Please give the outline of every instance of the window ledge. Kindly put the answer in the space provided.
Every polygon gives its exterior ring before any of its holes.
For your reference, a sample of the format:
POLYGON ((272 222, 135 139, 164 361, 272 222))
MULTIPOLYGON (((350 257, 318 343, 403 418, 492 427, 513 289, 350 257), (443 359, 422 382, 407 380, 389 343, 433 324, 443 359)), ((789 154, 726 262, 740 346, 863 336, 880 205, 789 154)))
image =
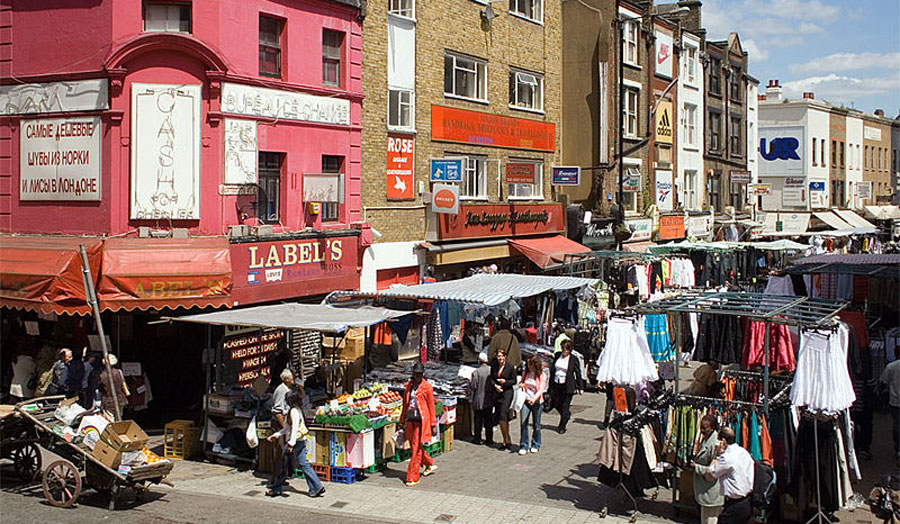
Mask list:
POLYGON ((415 128, 400 127, 396 126, 387 125, 387 131, 394 133, 400 133, 416 135, 416 132, 415 128))
POLYGON ((396 19, 416 24, 417 20, 414 18, 412 18, 397 14, 388 12, 388 17, 391 18, 396 18, 396 19))
POLYGON ((699 153, 699 147, 695 146, 686 146, 682 149, 685 151, 694 152, 699 153))
POLYGON ((639 71, 643 69, 644 68, 636 63, 629 62, 623 60, 623 65, 639 71))
POLYGON ((518 196, 508 196, 507 199, 509 201, 542 201, 544 196, 516 197, 518 196))
POLYGON ((465 101, 476 103, 484 105, 489 105, 489 101, 485 99, 486 100, 471 98, 467 97, 444 92, 445 98, 448 98, 465 101))
POLYGON ((487 202, 489 201, 489 197, 485 196, 476 197, 460 196, 460 201, 476 201, 487 202))
POLYGON ((545 115, 545 111, 541 109, 533 109, 512 104, 509 104, 509 109, 526 112, 537 114, 545 115))
POLYGON ((514 11, 508 11, 509 15, 532 23, 536 25, 543 26, 544 24, 542 20, 538 20, 527 17, 527 16, 514 11))

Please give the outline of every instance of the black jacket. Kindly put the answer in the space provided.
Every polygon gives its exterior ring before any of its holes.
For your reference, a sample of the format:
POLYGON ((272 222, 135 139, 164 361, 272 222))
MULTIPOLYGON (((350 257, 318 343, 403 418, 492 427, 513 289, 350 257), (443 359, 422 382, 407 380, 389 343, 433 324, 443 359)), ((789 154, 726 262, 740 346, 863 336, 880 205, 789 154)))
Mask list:
POLYGON ((510 391, 517 384, 515 367, 508 363, 505 364, 502 370, 499 369, 499 364, 495 359, 491 365, 491 370, 489 380, 489 385, 486 396, 486 402, 493 403, 496 399, 510 391), (496 381, 499 377, 505 380, 505 384, 500 384, 496 381), (497 392, 494 385, 500 385, 502 392, 497 392))
MULTIPOLYGON (((578 359, 575 355, 570 353, 569 358, 569 363, 566 377, 565 386, 567 394, 574 394, 576 390, 581 388, 583 379, 578 359)), ((563 355, 560 351, 555 357, 549 369, 549 377, 551 386, 556 384, 555 373, 557 360, 563 355)))

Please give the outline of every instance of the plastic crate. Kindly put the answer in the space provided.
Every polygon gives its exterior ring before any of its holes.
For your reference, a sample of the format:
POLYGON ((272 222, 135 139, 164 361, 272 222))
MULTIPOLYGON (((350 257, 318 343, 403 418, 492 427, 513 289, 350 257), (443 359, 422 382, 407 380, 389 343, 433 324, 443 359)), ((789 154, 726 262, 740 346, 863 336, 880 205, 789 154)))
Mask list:
POLYGON ((326 465, 316 464, 311 464, 312 469, 318 476, 321 481, 327 482, 331 481, 331 467, 326 465))
POLYGON ((389 459, 393 462, 398 463, 403 462, 407 460, 411 457, 411 450, 407 449, 399 449, 395 451, 395 454, 389 459))
POLYGON ((382 462, 378 462, 370 466, 361 470, 367 473, 377 473, 383 471, 387 466, 382 462))
POLYGON ((353 484, 358 480, 361 472, 355 468, 332 466, 331 469, 331 481, 333 482, 345 484, 353 484))
POLYGON ((442 451, 442 445, 441 441, 439 441, 434 443, 426 445, 424 447, 426 451, 431 457, 435 457, 440 455, 442 451))
POLYGON ((193 421, 187 420, 174 420, 164 425, 164 458, 178 460, 188 459, 195 455, 199 447, 200 435, 200 428, 195 428, 193 421))

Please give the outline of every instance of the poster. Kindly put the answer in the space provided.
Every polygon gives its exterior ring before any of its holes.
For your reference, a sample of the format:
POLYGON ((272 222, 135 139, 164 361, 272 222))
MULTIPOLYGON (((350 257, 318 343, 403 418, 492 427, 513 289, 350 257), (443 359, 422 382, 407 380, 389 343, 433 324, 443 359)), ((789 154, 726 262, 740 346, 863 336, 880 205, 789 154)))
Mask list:
POLYGON ((656 203, 660 211, 672 211, 674 208, 674 196, 672 176, 672 172, 668 170, 655 170, 656 180, 656 203))
POLYGON ((343 174, 303 174, 303 201, 307 203, 309 202, 336 203, 343 202, 343 195, 342 186, 343 174))
POLYGON ((415 198, 414 181, 414 159, 415 141, 412 135, 403 135, 389 134, 387 140, 386 190, 386 198, 391 199, 411 199, 415 198))
POLYGON ((200 220, 200 179, 201 85, 181 85, 133 83, 132 87, 131 152, 131 195, 130 218, 141 220, 167 219, 176 220, 200 220))
POLYGON ((805 206, 806 202, 805 185, 805 178, 793 178, 789 177, 784 180, 784 185, 782 193, 782 206, 805 206))
POLYGON ((19 134, 20 148, 20 199, 24 201, 97 201, 101 199, 101 145, 102 127, 100 117, 70 117, 49 119, 27 119, 22 121, 19 134))
POLYGON ((276 329, 263 330, 261 341, 259 328, 239 328, 235 329, 227 329, 222 341, 222 353, 223 370, 219 380, 222 384, 248 386, 259 376, 270 377, 271 372, 267 356, 278 349, 279 343, 284 337, 284 331, 276 329))
POLYGON ((673 144, 673 128, 674 116, 672 112, 672 103, 668 101, 660 101, 657 107, 656 114, 655 139, 657 143, 673 144))
POLYGON ((247 120, 224 118, 224 183, 235 185, 258 184, 258 160, 257 121, 247 120))
POLYGON ((656 58, 655 71, 656 75, 666 78, 671 79, 673 74, 673 37, 666 33, 659 31, 655 31, 655 44, 656 58))

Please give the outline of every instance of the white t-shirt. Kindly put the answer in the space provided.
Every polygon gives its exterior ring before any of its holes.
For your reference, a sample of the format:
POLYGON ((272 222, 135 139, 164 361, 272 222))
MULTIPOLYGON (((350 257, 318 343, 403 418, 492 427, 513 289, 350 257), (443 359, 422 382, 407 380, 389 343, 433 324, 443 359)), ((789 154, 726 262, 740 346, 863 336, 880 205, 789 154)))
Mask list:
POLYGON ((560 357, 556 360, 554 378, 555 382, 559 384, 565 383, 571 355, 564 357, 560 357))
POLYGON ((754 472, 754 461, 749 452, 737 444, 731 444, 717 457, 709 469, 710 475, 719 480, 721 492, 726 498, 739 499, 749 494, 753 490, 754 472))

